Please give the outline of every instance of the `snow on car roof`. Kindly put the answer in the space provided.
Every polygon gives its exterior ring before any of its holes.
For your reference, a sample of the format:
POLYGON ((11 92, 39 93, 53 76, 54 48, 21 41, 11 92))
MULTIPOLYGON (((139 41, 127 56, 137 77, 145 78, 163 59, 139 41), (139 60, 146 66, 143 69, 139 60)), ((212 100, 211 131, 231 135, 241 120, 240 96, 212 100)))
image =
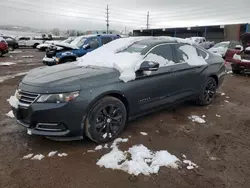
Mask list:
MULTIPOLYGON (((141 64, 144 60, 144 56, 140 53, 131 52, 122 52, 126 49, 135 43, 141 41, 145 40, 145 42, 153 41, 156 43, 174 42, 183 43, 187 43, 192 44, 191 40, 177 38, 171 37, 129 37, 127 38, 121 38, 113 41, 93 51, 78 59, 79 65, 82 66, 95 66, 112 68, 117 69, 120 73, 120 79, 126 82, 130 81, 135 79, 135 72, 139 69, 141 64)), ((192 50, 187 47, 183 47, 181 50, 190 54, 195 54, 190 56, 190 58, 193 62, 187 60, 187 62, 190 62, 190 65, 195 65, 201 62, 202 64, 206 63, 204 59, 203 60, 199 58, 196 51, 194 47, 188 45, 194 49, 192 50)), ((154 54, 151 60, 157 62, 162 66, 172 65, 172 62, 158 55, 154 54)))

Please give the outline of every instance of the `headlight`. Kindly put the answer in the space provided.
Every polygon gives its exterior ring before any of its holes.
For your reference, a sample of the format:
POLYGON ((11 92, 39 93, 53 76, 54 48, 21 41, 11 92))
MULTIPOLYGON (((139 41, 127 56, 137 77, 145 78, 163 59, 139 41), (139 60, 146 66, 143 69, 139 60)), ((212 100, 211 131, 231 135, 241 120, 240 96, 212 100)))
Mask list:
POLYGON ((70 101, 71 101, 79 96, 79 91, 75 91, 77 92, 64 93, 58 94, 45 94, 41 95, 37 101, 39 103, 66 103, 70 101))
POLYGON ((241 60, 241 56, 237 54, 234 54, 233 59, 237 60, 241 60))

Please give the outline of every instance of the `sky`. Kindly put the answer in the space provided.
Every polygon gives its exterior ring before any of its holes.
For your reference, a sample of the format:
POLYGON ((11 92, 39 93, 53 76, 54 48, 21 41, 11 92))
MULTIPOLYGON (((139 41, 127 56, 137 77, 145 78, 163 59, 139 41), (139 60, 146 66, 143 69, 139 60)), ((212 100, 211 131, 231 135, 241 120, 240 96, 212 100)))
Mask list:
POLYGON ((1 0, 0 9, 0 25, 7 24, 25 26, 48 29, 52 28, 67 29, 92 30, 99 30, 106 29, 106 8, 108 3, 109 11, 110 29, 118 30, 121 31, 126 29, 128 30, 146 28, 147 18, 147 14, 149 11, 149 28, 187 27, 202 25, 219 25, 241 23, 250 23, 250 0, 104 0, 106 1, 100 0, 1 0))

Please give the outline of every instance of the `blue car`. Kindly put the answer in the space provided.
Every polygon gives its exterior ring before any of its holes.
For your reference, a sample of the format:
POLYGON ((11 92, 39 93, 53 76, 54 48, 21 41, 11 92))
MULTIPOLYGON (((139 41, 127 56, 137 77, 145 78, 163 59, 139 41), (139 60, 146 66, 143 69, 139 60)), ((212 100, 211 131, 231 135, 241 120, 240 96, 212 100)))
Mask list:
POLYGON ((71 62, 76 61, 77 57, 80 57, 100 47, 101 46, 110 42, 113 40, 120 38, 120 36, 119 35, 115 35, 109 34, 111 35, 104 34, 106 35, 90 35, 80 36, 76 38, 70 43, 58 43, 54 45, 47 49, 45 57, 43 59, 43 63, 46 65, 51 66, 59 64, 71 62))

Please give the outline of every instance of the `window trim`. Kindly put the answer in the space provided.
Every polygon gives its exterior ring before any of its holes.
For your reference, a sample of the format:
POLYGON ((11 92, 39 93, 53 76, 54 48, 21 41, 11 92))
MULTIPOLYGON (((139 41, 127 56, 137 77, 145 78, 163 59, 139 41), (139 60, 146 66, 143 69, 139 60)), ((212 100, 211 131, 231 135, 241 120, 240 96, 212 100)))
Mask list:
POLYGON ((205 53, 206 53, 207 56, 203 59, 207 60, 209 57, 209 56, 208 52, 205 51, 201 48, 197 46, 193 46, 196 48, 197 48, 205 53))

